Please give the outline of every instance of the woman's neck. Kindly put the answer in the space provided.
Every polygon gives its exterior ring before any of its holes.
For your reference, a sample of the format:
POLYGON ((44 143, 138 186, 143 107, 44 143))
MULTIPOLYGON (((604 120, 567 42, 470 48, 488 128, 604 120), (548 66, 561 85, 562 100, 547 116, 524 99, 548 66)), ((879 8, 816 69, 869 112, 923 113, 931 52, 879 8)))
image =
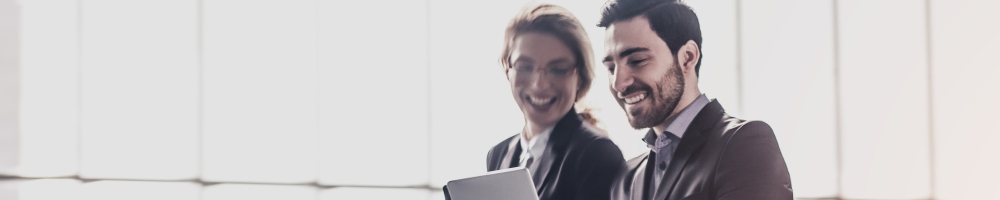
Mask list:
POLYGON ((542 125, 529 122, 526 122, 525 126, 522 132, 522 133, 527 141, 525 142, 532 140, 535 136, 539 135, 543 132, 549 127, 552 125, 542 125))

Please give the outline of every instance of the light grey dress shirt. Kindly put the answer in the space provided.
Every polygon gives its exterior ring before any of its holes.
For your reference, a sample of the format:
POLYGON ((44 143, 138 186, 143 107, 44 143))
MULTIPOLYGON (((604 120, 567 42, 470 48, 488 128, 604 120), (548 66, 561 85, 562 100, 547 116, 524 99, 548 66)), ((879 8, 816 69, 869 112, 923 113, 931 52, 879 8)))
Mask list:
POLYGON ((529 162, 529 159, 533 160, 542 156, 546 151, 549 138, 552 133, 554 126, 545 129, 539 134, 534 136, 528 143, 524 141, 528 141, 523 132, 519 134, 519 140, 518 142, 522 150, 518 158, 519 162, 519 166, 523 166, 527 168, 531 171, 537 168, 537 162, 529 162))
POLYGON ((651 127, 643 139, 647 145, 655 155, 654 159, 655 163, 646 163, 654 165, 654 172, 652 180, 646 180, 650 182, 648 192, 650 197, 655 196, 655 190, 659 187, 662 182, 663 177, 669 165, 673 155, 685 132, 699 112, 710 102, 705 94, 701 94, 698 98, 685 108, 678 114, 667 119, 668 125, 664 132, 663 137, 659 137, 651 127))

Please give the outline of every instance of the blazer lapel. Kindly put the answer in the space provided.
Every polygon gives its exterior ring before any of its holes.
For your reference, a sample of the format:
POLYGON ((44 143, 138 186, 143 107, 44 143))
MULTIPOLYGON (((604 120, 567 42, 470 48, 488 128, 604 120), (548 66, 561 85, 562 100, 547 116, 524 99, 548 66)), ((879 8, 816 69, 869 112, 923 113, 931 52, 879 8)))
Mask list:
POLYGON ((684 136, 671 159, 671 161, 663 178, 662 182, 656 190, 654 199, 665 199, 670 196, 676 184, 688 161, 697 156, 699 152, 705 143, 705 133, 702 133, 713 127, 721 117, 724 111, 718 101, 713 100, 701 110, 692 122, 692 123, 685 132, 684 136))
POLYGON ((552 168, 554 160, 558 157, 552 155, 551 149, 547 149, 545 153, 540 157, 535 159, 535 162, 537 162, 537 167, 533 169, 528 168, 532 173, 532 179, 536 188, 536 191, 542 191, 541 189, 545 182, 545 179, 549 176, 547 176, 552 168))
POLYGON ((520 146, 518 145, 520 141, 520 136, 515 135, 513 139, 508 143, 508 147, 506 150, 505 154, 501 154, 502 156, 502 160, 499 164, 495 169, 505 169, 510 168, 512 162, 516 162, 515 157, 519 156, 520 152, 520 146))
POLYGON ((579 117, 574 108, 571 109, 556 125, 551 133, 546 151, 541 158, 535 160, 535 162, 539 162, 537 169, 532 170, 533 179, 535 184, 536 190, 540 192, 547 186, 549 177, 556 176, 551 170, 553 166, 562 162, 565 156, 565 152, 574 133, 578 132, 582 124, 582 121, 579 117))
POLYGON ((646 179, 647 174, 646 173, 646 167, 648 160, 648 152, 647 156, 642 160, 637 168, 635 173, 633 175, 633 181, 631 187, 631 200, 646 200, 644 199, 648 194, 647 190, 648 186, 648 183, 646 179))

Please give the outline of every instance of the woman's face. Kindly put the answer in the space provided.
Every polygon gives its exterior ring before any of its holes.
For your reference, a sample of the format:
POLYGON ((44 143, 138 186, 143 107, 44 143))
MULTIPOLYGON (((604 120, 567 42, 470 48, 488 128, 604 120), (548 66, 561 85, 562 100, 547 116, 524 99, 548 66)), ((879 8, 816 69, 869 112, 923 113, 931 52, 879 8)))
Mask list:
POLYGON ((550 34, 529 32, 520 34, 514 38, 510 60, 510 67, 507 72, 513 96, 525 117, 529 122, 543 126, 552 126, 562 118, 572 107, 575 102, 576 94, 578 87, 577 63, 569 48, 557 38, 550 34))

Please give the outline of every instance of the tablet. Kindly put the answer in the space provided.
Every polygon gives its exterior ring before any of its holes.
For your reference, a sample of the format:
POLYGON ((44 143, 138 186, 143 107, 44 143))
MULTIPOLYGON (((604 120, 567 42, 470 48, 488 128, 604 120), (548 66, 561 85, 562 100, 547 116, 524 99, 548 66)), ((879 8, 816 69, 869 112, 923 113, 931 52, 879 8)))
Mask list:
POLYGON ((444 192, 448 199, 453 200, 538 200, 537 193, 529 172, 526 168, 519 167, 488 172, 484 175, 449 181, 444 192))

